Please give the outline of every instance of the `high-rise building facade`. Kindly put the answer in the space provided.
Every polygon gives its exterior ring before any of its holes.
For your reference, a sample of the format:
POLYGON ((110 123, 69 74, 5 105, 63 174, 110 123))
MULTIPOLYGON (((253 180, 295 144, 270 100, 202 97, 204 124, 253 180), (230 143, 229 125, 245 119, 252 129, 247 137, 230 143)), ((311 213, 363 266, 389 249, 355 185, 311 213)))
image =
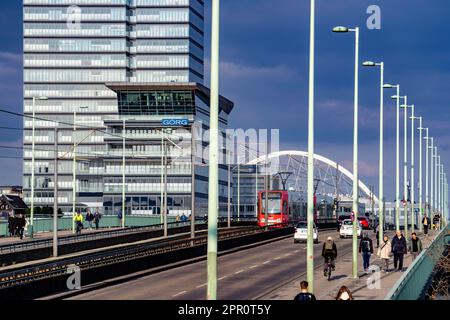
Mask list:
POLYGON ((59 188, 58 201, 64 212, 70 212, 75 199, 76 207, 102 207, 104 203, 103 197, 105 164, 104 157, 109 148, 104 136, 108 132, 105 120, 120 119, 116 92, 107 87, 105 83, 149 83, 180 82, 203 83, 204 37, 204 4, 202 0, 24 0, 23 6, 24 58, 24 112, 28 117, 35 113, 35 119, 24 117, 24 150, 23 181, 25 200, 30 203, 32 167, 32 155, 35 161, 34 206, 53 206, 53 166, 55 135, 56 131, 59 154, 58 183, 59 188), (31 149, 33 139, 36 146, 33 155, 31 149))

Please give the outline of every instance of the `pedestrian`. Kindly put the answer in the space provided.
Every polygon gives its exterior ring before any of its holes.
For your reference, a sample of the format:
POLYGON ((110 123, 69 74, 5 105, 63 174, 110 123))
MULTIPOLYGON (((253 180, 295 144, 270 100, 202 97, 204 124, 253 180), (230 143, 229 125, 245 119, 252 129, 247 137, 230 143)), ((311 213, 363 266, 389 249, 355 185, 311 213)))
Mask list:
POLYGON ((10 213, 8 219, 8 228, 9 236, 12 237, 15 235, 16 225, 16 220, 12 213, 10 213))
POLYGON ((359 252, 362 253, 363 263, 364 272, 367 273, 369 268, 371 255, 373 254, 373 246, 372 241, 369 237, 368 233, 366 232, 360 242, 359 248, 359 252))
POLYGON ((119 221, 119 225, 123 224, 122 223, 122 221, 123 215, 122 217, 122 212, 123 211, 119 210, 117 216, 117 217, 119 221))
POLYGON ((309 285, 307 281, 302 281, 300 284, 300 293, 295 296, 294 301, 316 301, 316 297, 311 293, 308 292, 308 287, 309 285))
POLYGON ((428 214, 425 214, 422 220, 423 228, 425 236, 426 235, 428 234, 428 230, 430 225, 430 220, 427 215, 428 214))
POLYGON ((440 229, 440 215, 438 214, 436 214, 434 218, 435 222, 434 220, 435 229, 438 230, 440 229))
POLYGON ((94 220, 94 216, 89 209, 86 214, 86 221, 87 221, 89 226, 89 230, 92 230, 92 224, 94 220))
POLYGON ((76 227, 76 235, 80 235, 83 227, 83 217, 81 213, 82 212, 77 212, 74 218, 74 220, 76 227))
POLYGON ((377 248, 379 248, 379 233, 380 231, 379 224, 378 224, 375 231, 377 244, 377 248))
POLYGON ((333 237, 329 237, 328 236, 327 241, 324 242, 322 252, 322 256, 324 259, 324 276, 327 276, 328 266, 328 262, 330 259, 332 271, 333 270, 334 272, 335 266, 334 260, 335 260, 337 256, 337 248, 335 243, 332 238, 333 237))
POLYGON ((176 218, 176 222, 180 222, 181 219, 179 214, 177 214, 176 218))
POLYGON ((94 222, 96 230, 100 229, 99 228, 99 225, 101 217, 101 215, 97 210, 94 214, 94 222))
POLYGON ((337 295, 335 299, 336 300, 354 300, 352 293, 348 287, 344 286, 342 286, 339 290, 337 295))
POLYGON ((21 240, 23 240, 24 230, 26 223, 26 222, 25 218, 23 214, 20 214, 17 218, 16 227, 17 225, 17 233, 21 240))
POLYGON ((412 236, 409 245, 409 250, 412 255, 412 260, 414 261, 421 252, 423 249, 422 243, 420 239, 418 238, 416 233, 414 232, 413 231, 412 236))
POLYGON ((392 241, 392 249, 391 249, 394 255, 394 268, 396 269, 399 271, 403 271, 403 260, 404 256, 407 252, 407 245, 405 237, 403 235, 400 230, 397 230, 395 235, 392 241), (397 268, 397 264, 398 266, 398 270, 397 268))
POLYGON ((381 259, 385 267, 384 271, 389 273, 389 262, 391 254, 391 243, 388 236, 384 235, 382 244, 377 253, 378 257, 381 259))
POLYGON ((181 217, 181 222, 186 222, 187 221, 187 217, 184 212, 181 217))

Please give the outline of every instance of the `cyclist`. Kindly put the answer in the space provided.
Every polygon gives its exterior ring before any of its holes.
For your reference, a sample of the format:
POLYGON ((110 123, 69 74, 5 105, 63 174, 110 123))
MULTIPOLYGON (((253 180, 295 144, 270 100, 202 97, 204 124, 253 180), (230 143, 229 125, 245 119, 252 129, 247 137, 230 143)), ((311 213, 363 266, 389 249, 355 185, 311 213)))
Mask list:
POLYGON ((334 272, 335 266, 334 260, 336 259, 337 255, 337 248, 335 243, 334 242, 332 236, 328 237, 323 246, 322 255, 324 258, 324 276, 327 276, 328 262, 330 259, 332 269, 334 272))
POLYGON ((81 230, 83 227, 83 217, 81 213, 79 212, 77 212, 77 213, 74 218, 74 219, 76 226, 76 231, 77 235, 80 234, 81 234, 81 230))

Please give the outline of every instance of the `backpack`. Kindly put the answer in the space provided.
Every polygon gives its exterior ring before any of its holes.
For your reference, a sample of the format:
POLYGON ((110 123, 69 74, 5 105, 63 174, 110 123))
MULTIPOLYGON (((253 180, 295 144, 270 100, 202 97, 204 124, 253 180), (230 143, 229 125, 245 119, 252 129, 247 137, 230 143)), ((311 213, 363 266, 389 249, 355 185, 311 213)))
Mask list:
POLYGON ((370 241, 368 240, 363 240, 362 245, 362 251, 365 252, 369 252, 370 250, 370 241))
POLYGON ((325 251, 333 251, 333 242, 331 241, 326 241, 325 244, 325 251))

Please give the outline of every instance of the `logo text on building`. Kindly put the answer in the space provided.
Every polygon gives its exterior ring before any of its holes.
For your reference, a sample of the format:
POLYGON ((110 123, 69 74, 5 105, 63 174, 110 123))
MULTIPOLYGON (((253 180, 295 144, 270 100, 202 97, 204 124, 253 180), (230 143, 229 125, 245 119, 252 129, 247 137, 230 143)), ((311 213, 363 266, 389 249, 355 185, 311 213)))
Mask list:
POLYGON ((162 123, 163 126, 188 126, 189 124, 189 120, 187 119, 163 119, 161 123, 162 123))

